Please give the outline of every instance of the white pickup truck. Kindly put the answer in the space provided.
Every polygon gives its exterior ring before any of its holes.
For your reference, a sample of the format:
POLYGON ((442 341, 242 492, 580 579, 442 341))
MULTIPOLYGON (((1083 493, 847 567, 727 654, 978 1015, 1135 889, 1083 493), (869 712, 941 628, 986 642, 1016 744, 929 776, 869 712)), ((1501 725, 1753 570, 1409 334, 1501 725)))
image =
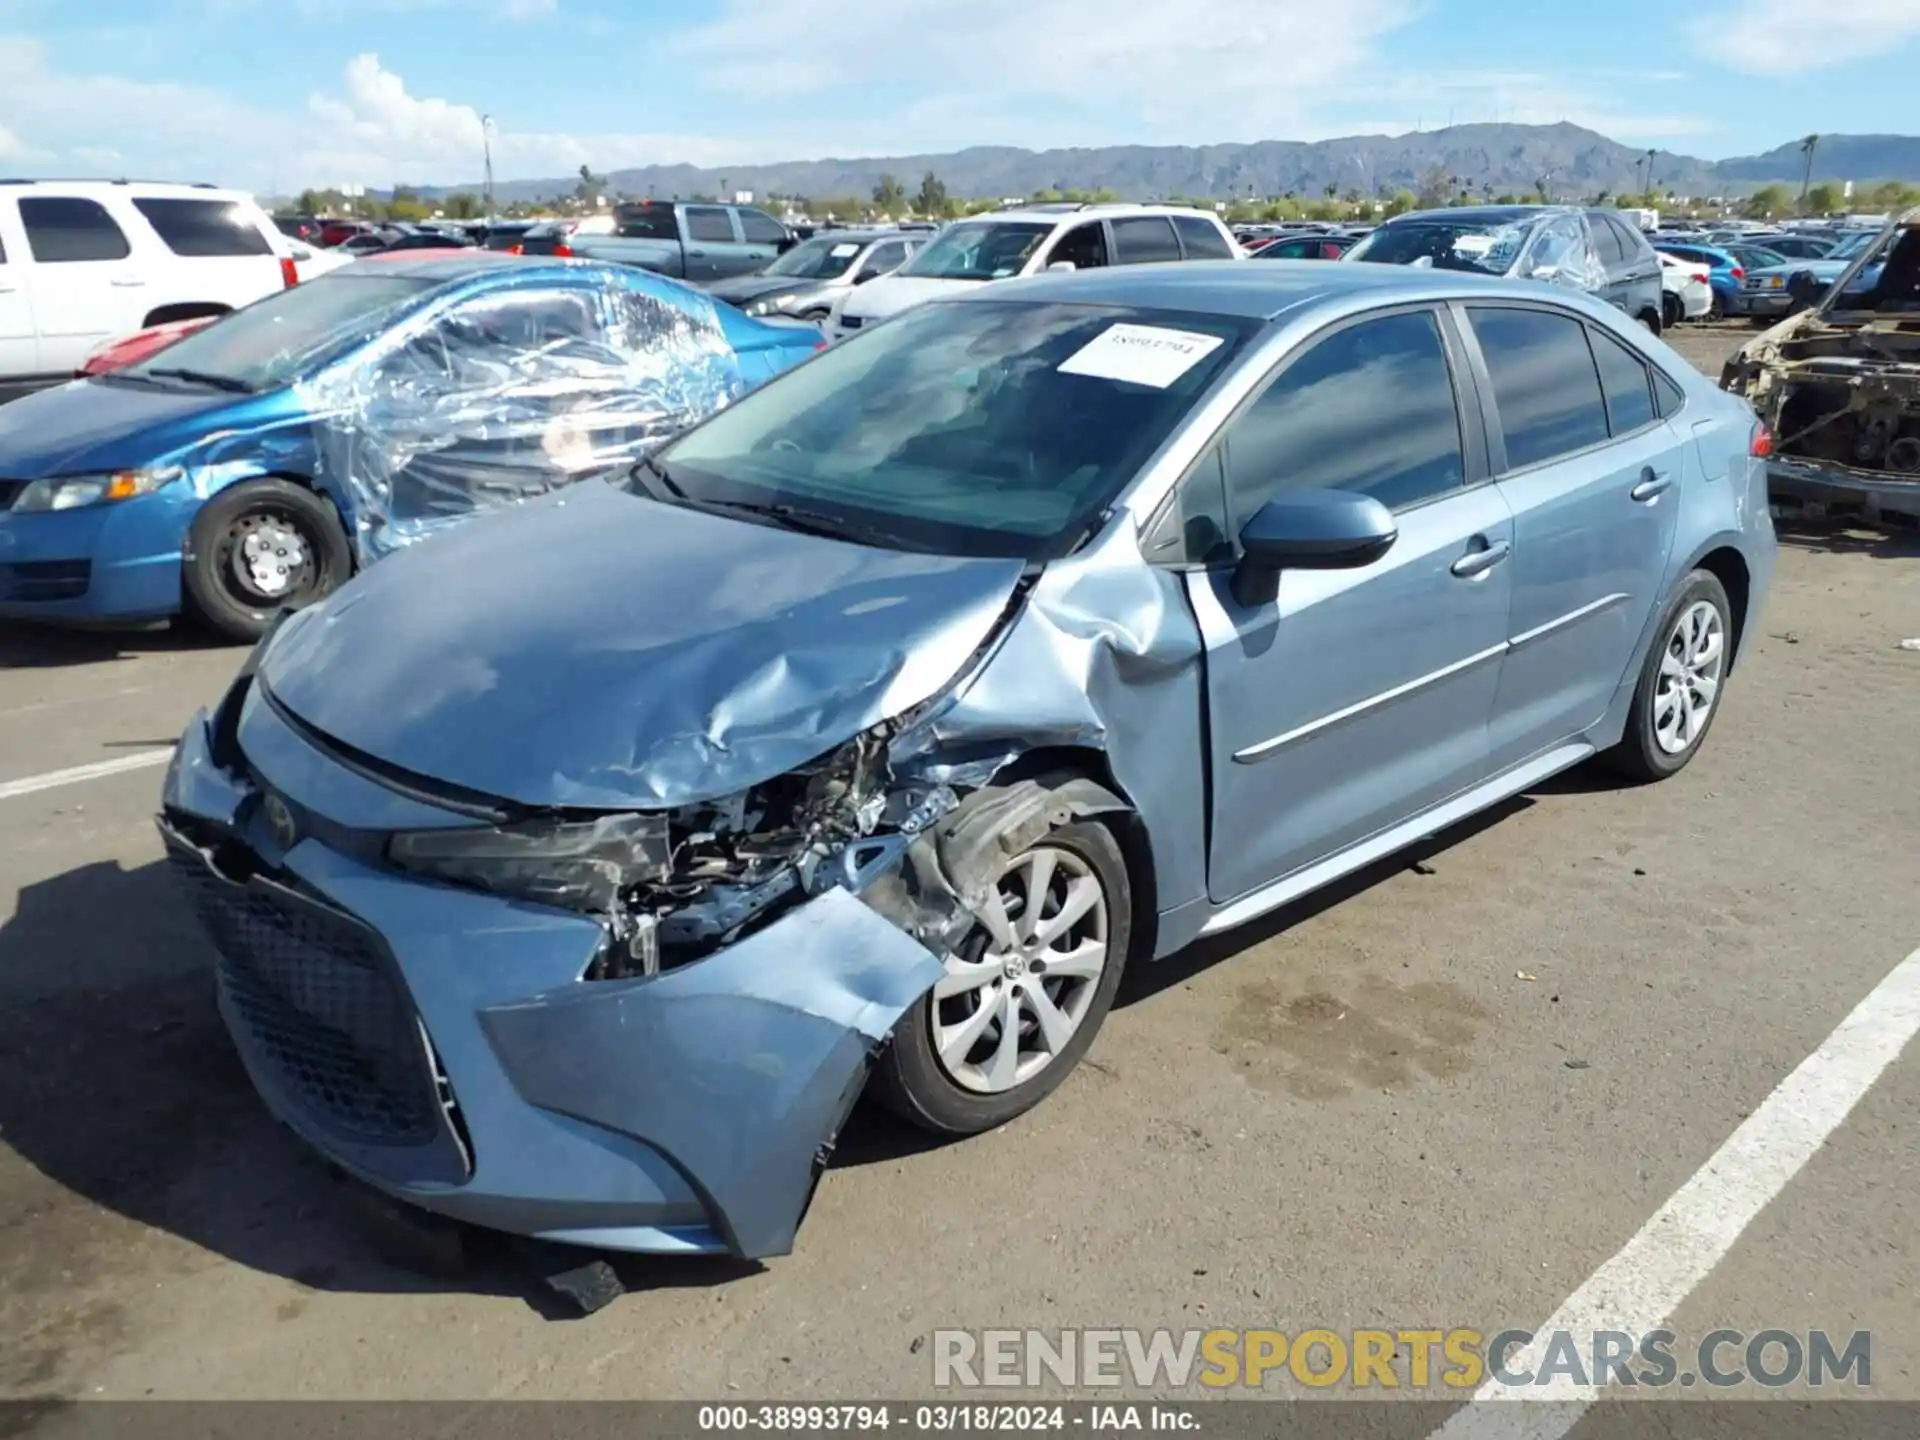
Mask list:
POLYGON ((129 181, 0 180, 0 401, 70 378, 87 355, 101 343, 153 324, 225 313, 298 281, 296 250, 249 194, 203 186, 129 181))

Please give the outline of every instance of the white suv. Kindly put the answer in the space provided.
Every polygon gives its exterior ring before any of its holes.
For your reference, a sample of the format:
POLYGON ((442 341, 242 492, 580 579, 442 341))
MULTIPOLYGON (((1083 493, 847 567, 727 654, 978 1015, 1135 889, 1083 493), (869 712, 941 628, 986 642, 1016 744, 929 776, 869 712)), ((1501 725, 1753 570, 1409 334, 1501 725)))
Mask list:
POLYGON ((828 338, 837 340, 939 294, 958 288, 1055 269, 1082 269, 1116 265, 1191 260, 1230 260, 1247 258, 1223 223, 1213 214, 1184 207, 1123 204, 1040 204, 975 216, 948 225, 901 269, 848 293, 832 310, 827 325, 828 338))
POLYGON ((227 312, 295 282, 294 249, 249 195, 197 185, 102 181, 0 180, 0 400, 67 379, 95 346, 149 325, 227 312))

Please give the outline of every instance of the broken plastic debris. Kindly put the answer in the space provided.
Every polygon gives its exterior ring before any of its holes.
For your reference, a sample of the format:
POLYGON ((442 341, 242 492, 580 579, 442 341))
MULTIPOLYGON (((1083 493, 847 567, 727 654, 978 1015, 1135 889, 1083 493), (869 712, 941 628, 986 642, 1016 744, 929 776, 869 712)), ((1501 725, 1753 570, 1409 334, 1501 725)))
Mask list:
POLYGON ((1518 970, 1516 973, 1516 978, 1522 981, 1531 982, 1537 980, 1537 976, 1524 970, 1518 970))
POLYGON ((1913 637, 1900 640, 1898 648, 1905 651, 1920 651, 1920 637, 1913 637))

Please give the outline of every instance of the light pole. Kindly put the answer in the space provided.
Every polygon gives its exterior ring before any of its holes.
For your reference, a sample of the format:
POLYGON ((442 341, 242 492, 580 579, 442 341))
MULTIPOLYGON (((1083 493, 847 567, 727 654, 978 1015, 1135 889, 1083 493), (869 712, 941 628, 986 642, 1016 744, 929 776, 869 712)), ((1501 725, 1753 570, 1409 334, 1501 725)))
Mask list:
POLYGON ((490 115, 482 115, 484 171, 484 182, 486 218, 492 220, 495 214, 490 139, 493 122, 490 115))

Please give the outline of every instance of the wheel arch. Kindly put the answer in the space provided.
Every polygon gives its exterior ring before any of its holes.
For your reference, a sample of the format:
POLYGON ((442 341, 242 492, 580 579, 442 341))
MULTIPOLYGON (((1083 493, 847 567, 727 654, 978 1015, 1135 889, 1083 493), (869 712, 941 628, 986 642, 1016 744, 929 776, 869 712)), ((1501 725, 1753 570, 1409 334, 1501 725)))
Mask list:
POLYGON ((1745 631, 1750 608, 1752 577, 1747 561, 1738 548, 1730 544, 1721 543, 1712 547, 1694 561, 1688 570, 1703 569, 1714 575, 1726 590, 1732 611, 1732 643, 1727 659, 1727 672, 1731 672, 1744 650, 1745 631))

